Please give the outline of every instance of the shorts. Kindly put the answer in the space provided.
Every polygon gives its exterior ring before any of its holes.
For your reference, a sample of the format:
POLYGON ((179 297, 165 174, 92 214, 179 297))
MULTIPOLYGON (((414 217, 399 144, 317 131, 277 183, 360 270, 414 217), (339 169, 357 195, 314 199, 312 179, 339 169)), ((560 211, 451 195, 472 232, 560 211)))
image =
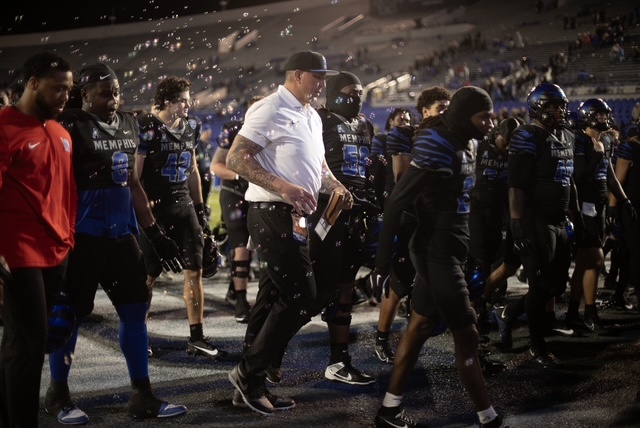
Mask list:
POLYGON ((595 216, 589 216, 582 213, 582 217, 584 222, 584 230, 582 239, 577 242, 577 246, 580 248, 602 248, 605 237, 605 212, 603 206, 597 206, 595 216))
POLYGON ((424 253, 420 254, 412 253, 411 257, 418 273, 412 296, 412 310, 421 315, 427 317, 435 322, 443 320, 451 330, 461 329, 476 323, 476 314, 470 303, 467 285, 461 265, 437 263, 427 259, 424 253))
POLYGON ((247 226, 247 221, 248 203, 239 193, 222 188, 219 194, 222 217, 227 231, 228 243, 231 249, 242 247, 246 247, 249 237, 249 232, 247 226))
MULTIPOLYGON (((202 269, 204 241, 201 227, 192 204, 183 202, 171 205, 155 206, 153 210, 154 215, 158 224, 165 232, 167 236, 173 240, 181 251, 182 256, 185 262, 184 269, 195 271, 202 269)), ((139 240, 141 248, 143 252, 148 275, 152 277, 158 277, 162 271, 162 266, 158 257, 155 252, 151 243, 145 236, 141 236, 139 240)))

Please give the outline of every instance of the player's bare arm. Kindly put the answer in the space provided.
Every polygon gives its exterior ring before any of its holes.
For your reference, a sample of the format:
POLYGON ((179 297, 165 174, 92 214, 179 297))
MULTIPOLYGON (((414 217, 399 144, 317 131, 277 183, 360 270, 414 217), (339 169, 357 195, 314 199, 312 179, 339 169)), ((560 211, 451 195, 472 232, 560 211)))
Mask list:
POLYGON ((136 215, 137 218, 140 225, 143 229, 155 222, 147 196, 141 185, 140 180, 141 168, 144 163, 144 157, 140 155, 136 155, 136 161, 134 164, 133 170, 129 178, 129 185, 136 215))
POLYGON ((215 151, 210 168, 211 172, 222 179, 229 180, 234 180, 236 177, 236 173, 228 168, 226 164, 227 155, 230 149, 219 147, 215 151))
MULTIPOLYGON (((188 181, 188 187, 191 199, 195 205, 202 204, 204 203, 203 199, 200 175, 196 162, 192 162, 189 168, 188 181)), ((192 159, 196 160, 196 154, 194 149, 191 153, 192 159)))

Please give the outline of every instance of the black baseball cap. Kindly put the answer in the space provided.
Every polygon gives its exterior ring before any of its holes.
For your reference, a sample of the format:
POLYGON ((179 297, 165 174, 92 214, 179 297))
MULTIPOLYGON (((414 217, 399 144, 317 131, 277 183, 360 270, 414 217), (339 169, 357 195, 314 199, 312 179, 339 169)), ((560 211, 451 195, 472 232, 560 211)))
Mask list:
POLYGON ((313 51, 308 50, 306 51, 298 52, 291 55, 287 61, 285 67, 285 71, 298 70, 319 73, 324 73, 329 76, 338 75, 339 71, 327 69, 327 65, 325 57, 321 54, 313 51))

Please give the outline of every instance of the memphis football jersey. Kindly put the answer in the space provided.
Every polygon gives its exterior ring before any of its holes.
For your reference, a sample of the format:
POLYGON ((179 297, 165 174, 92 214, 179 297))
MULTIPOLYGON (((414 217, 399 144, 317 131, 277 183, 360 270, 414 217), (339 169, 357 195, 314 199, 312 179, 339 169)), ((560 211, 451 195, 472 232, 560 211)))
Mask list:
POLYGON ((363 189, 367 183, 366 173, 371 149, 372 126, 361 114, 350 121, 341 116, 324 109, 317 110, 323 122, 323 139, 325 147, 325 158, 329 168, 336 178, 347 188, 363 189))
POLYGON ((195 149, 200 139, 201 121, 193 116, 182 121, 183 125, 178 132, 171 131, 156 115, 148 114, 138 119, 140 141, 139 154, 145 156, 145 160, 141 180, 148 197, 156 203, 169 200, 174 201, 189 198, 188 179, 195 161, 195 149))
POLYGON ((638 142, 636 136, 636 141, 628 139, 619 145, 616 150, 616 155, 617 159, 623 159, 631 162, 623 188, 628 198, 633 202, 636 207, 640 204, 640 143, 638 142))
POLYGON ((472 200, 491 207, 497 208, 505 203, 508 197, 507 176, 507 171, 508 151, 501 152, 487 139, 482 139, 478 144, 476 163, 476 179, 475 186, 471 193, 472 200))
POLYGON ((396 126, 391 128, 387 135, 386 154, 393 156, 394 155, 400 155, 404 154, 407 155, 411 154, 413 139, 416 127, 408 125, 401 126, 396 126))
POLYGON ((421 204, 426 210, 437 213, 439 218, 435 226, 439 227, 467 222, 466 216, 469 212, 470 192, 475 184, 475 174, 477 143, 474 139, 463 142, 451 132, 442 126, 418 130, 413 140, 412 159, 411 163, 419 168, 433 171, 442 177, 437 186, 431 189, 425 189, 416 202, 416 207, 421 204), (466 215, 463 220, 451 214, 466 215))
POLYGON ((130 113, 117 111, 117 121, 110 125, 100 121, 98 117, 80 109, 67 109, 58 116, 58 120, 69 132, 72 138, 74 171, 78 189, 78 209, 76 225, 76 233, 85 234, 98 237, 115 238, 139 232, 129 186, 129 180, 133 170, 138 142, 138 127, 135 117, 130 113))
POLYGON ((371 153, 371 165, 369 165, 370 170, 372 173, 368 179, 374 183, 374 188, 379 189, 385 198, 391 193, 395 184, 395 180, 393 172, 391 156, 387 154, 387 147, 388 133, 380 133, 375 135, 372 140, 371 153))
POLYGON ((592 138, 582 131, 575 132, 575 154, 576 160, 581 157, 586 168, 582 177, 576 177, 576 184, 580 201, 585 201, 605 204, 608 200, 607 174, 609 166, 609 157, 611 153, 613 142, 607 139, 603 140, 604 148, 604 155, 597 164, 593 164, 592 158, 595 154, 592 138))
POLYGON ((527 209, 531 210, 555 224, 564 221, 568 209, 574 164, 574 133, 566 129, 557 130, 555 134, 535 125, 522 125, 515 130, 510 140, 508 163, 508 179, 509 187, 519 188, 526 192, 528 201, 527 209))

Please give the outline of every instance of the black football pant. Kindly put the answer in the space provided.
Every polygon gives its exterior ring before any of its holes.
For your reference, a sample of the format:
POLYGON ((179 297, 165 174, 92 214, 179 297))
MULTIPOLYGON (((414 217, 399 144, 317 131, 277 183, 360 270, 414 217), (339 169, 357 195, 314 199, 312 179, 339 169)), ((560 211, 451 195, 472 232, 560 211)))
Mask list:
POLYGON ((46 269, 34 268, 12 269, 13 280, 4 286, 4 304, 0 306, 0 312, 4 326, 0 355, 0 428, 25 427, 38 427, 41 376, 47 338, 47 328, 48 314, 61 288, 67 265, 67 259, 58 266, 46 269))
POLYGON ((527 315, 531 346, 536 351, 546 351, 544 338, 546 331, 545 305, 547 301, 555 296, 559 296, 566 290, 568 278, 568 272, 571 262, 571 251, 567 233, 564 224, 557 225, 549 224, 545 219, 537 218, 529 225, 534 230, 528 230, 527 235, 532 238, 532 255, 520 257, 528 280, 529 289, 525 297, 525 310, 527 315))
MULTIPOLYGON (((640 263, 638 262, 640 259, 640 221, 633 221, 625 209, 621 211, 621 221, 623 229, 623 241, 620 246, 620 252, 621 264, 628 268, 624 275, 621 267, 620 283, 616 293, 622 294, 630 282, 634 286, 637 294, 640 295, 640 263)), ((637 211, 640 209, 639 204, 633 204, 637 211)))

